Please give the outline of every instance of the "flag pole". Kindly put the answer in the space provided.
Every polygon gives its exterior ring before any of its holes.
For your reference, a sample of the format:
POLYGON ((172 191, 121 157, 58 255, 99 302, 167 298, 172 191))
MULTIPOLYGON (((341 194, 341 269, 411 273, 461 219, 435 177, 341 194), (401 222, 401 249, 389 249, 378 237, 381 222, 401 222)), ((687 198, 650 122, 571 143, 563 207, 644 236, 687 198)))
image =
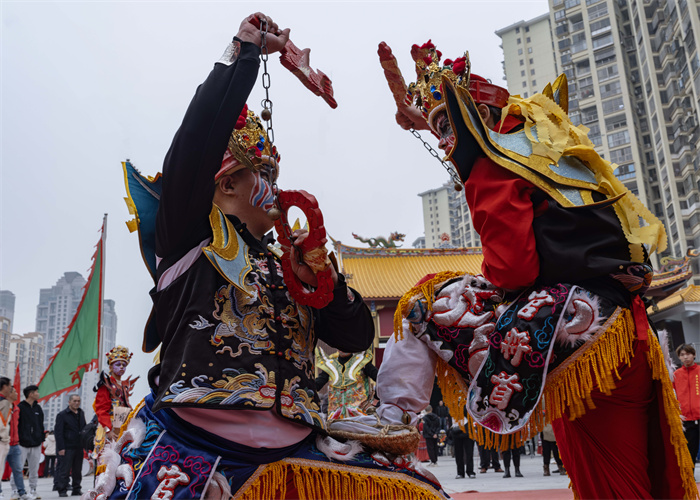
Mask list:
POLYGON ((102 237, 101 239, 102 251, 100 285, 100 305, 99 309, 100 313, 99 324, 98 355, 98 374, 102 371, 103 367, 104 341, 104 328, 103 324, 104 312, 104 277, 106 253, 107 218, 109 214, 105 213, 103 218, 102 237))

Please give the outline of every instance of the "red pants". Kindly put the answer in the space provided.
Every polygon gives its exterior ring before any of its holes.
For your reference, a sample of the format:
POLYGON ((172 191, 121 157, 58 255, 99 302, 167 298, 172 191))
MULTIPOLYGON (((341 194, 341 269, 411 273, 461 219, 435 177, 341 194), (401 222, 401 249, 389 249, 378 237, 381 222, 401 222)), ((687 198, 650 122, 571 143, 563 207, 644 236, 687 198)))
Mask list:
POLYGON ((684 494, 678 463, 669 438, 669 429, 664 416, 660 390, 660 383, 652 380, 652 374, 643 348, 646 342, 635 341, 633 358, 630 365, 617 367, 622 379, 616 382, 616 388, 609 397, 594 389, 591 395, 596 408, 587 410, 586 414, 571 422, 566 416, 552 423, 562 459, 571 479, 574 489, 582 499, 597 498, 613 499, 683 498, 684 494))

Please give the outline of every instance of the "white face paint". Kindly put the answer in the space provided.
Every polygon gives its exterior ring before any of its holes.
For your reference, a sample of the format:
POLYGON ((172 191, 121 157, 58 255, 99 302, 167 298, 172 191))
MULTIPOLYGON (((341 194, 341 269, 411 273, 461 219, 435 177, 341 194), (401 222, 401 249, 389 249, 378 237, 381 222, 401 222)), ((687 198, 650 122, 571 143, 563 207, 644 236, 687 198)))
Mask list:
POLYGON ((436 120, 436 133, 440 137, 438 147, 443 150, 447 154, 449 154, 453 148, 455 143, 455 137, 453 131, 446 113, 443 112, 436 120))
POLYGON ((255 183, 251 191, 250 200, 250 204, 255 207, 259 207, 266 211, 270 210, 274 205, 275 199, 275 195, 272 184, 277 178, 277 168, 269 164, 265 164, 262 169, 254 174, 255 183))

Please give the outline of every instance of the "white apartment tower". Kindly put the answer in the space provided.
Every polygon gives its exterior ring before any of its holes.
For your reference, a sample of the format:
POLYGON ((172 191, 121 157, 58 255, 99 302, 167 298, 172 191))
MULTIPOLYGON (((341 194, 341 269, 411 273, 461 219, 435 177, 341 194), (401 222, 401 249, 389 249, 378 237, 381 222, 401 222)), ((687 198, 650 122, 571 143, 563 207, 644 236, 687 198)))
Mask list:
POLYGON ((473 230, 466 199, 463 191, 455 191, 453 182, 449 181, 442 186, 419 194, 422 199, 424 227, 425 233, 424 248, 438 248, 442 246, 461 247, 472 247, 481 245, 478 234, 473 230))
POLYGON ((518 94, 523 97, 527 97, 542 90, 547 83, 553 81, 558 75, 556 58, 552 57, 542 57, 543 54, 553 54, 554 50, 550 22, 550 17, 547 13, 528 21, 520 21, 495 32, 502 40, 501 46, 506 56, 502 62, 508 89, 511 94, 518 94))

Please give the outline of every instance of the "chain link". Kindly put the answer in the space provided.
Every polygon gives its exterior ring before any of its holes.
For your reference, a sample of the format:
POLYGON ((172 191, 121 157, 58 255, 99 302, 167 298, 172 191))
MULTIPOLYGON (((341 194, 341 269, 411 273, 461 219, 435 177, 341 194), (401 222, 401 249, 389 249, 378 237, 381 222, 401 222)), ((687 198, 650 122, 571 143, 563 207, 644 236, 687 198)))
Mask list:
POLYGON ((440 155, 428 142, 424 140, 419 132, 412 128, 408 130, 412 133, 412 135, 421 141, 426 150, 430 153, 430 155, 437 159, 446 170, 454 184, 456 190, 461 190, 462 183, 460 178, 454 168, 442 159, 440 155), (460 186, 460 189, 457 189, 457 186, 460 186))
MULTIPOLYGON (((269 58, 269 54, 267 46, 267 19, 260 19, 261 47, 261 59, 263 63, 263 68, 262 83, 265 90, 265 97, 261 102, 262 109, 267 111, 267 117, 262 116, 266 123, 266 130, 270 151, 272 153, 274 142, 274 132, 272 118, 273 104, 269 95, 269 91, 271 84, 270 75, 268 71, 267 62, 269 58)), ((292 231, 285 216, 281 218, 281 224, 286 237, 292 242, 292 231)), ((272 190, 274 194, 275 201, 275 205, 281 212, 281 208, 278 195, 279 189, 275 178, 272 182, 272 190)), ((277 162, 272 155, 272 161, 277 162)), ((278 164, 274 168, 279 169, 278 164)))

